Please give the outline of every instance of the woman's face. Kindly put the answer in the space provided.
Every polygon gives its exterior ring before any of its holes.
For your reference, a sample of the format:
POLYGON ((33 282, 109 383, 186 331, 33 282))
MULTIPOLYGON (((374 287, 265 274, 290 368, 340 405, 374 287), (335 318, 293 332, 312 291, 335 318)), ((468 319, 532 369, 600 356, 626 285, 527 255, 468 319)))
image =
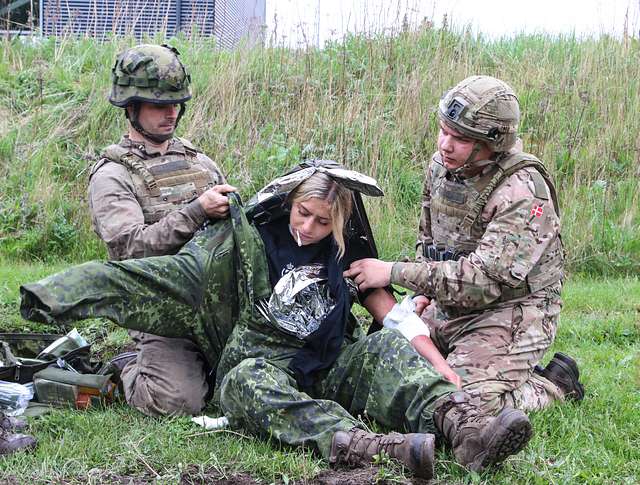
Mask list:
POLYGON ((293 236, 296 241, 300 241, 301 245, 307 245, 317 243, 329 235, 332 231, 332 224, 330 212, 330 206, 326 201, 316 198, 307 199, 309 200, 293 202, 289 222, 293 236))

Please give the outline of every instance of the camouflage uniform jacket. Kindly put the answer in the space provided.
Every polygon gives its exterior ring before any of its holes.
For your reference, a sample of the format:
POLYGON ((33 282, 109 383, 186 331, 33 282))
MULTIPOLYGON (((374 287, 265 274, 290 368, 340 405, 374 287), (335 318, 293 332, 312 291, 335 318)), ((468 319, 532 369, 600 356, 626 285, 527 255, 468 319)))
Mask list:
POLYGON ((424 186, 424 195, 417 248, 418 255, 423 256, 422 245, 435 244, 463 256, 456 259, 444 261, 430 261, 418 259, 418 263, 394 263, 390 282, 415 290, 435 299, 449 317, 472 312, 534 293, 552 285, 558 285, 563 276, 563 258, 560 237, 560 222, 555 202, 555 190, 542 165, 534 156, 512 150, 496 163, 488 166, 479 175, 463 180, 451 179, 436 153, 428 168, 424 186))
POLYGON ((91 169, 88 196, 94 230, 107 246, 110 259, 119 260, 175 253, 195 232, 208 219, 197 197, 210 187, 226 181, 215 163, 184 139, 175 138, 169 141, 168 150, 163 155, 144 142, 132 142, 126 134, 119 143, 106 148, 101 158, 91 169))
POLYGON ((257 230, 248 221, 236 195, 230 195, 230 217, 209 225, 197 234, 174 255, 106 262, 90 262, 75 266, 34 283, 23 285, 20 290, 22 298, 21 311, 23 317, 35 321, 64 324, 87 318, 105 317, 126 328, 170 338, 189 338, 200 348, 210 367, 215 369, 229 336, 237 324, 262 319, 254 303, 271 295, 267 263, 262 240, 257 230))

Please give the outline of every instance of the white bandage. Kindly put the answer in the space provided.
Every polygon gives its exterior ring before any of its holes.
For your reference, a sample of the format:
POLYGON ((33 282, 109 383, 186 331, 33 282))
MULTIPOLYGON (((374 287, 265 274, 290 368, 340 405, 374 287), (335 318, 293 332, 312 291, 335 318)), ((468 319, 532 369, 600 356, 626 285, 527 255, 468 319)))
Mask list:
POLYGON ((411 297, 406 296, 400 304, 396 303, 383 320, 384 327, 398 330, 408 341, 412 341, 418 335, 430 336, 429 328, 415 312, 416 305, 411 297))
POLYGON ((191 421, 203 427, 207 430, 215 430, 224 429, 228 427, 229 423, 228 419, 224 416, 217 418, 211 418, 205 415, 196 417, 192 417, 191 421))

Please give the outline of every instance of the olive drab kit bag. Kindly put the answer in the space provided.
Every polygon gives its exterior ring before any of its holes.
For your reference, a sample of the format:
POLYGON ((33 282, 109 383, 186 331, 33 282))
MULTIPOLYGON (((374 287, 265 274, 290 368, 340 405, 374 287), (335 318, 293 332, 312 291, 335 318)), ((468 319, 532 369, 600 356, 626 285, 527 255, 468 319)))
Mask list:
MULTIPOLYGON (((25 414, 30 414, 30 409, 41 409, 35 415, 52 406, 58 406, 85 409, 112 401, 116 390, 109 367, 92 361, 90 357, 90 344, 74 329, 66 335, 6 333, 0 333, 0 381, 21 385, 30 390, 33 397, 25 414)), ((10 392, 8 386, 0 389, 0 408, 4 403, 4 409, 10 411, 11 402, 17 406, 18 394, 10 392)))

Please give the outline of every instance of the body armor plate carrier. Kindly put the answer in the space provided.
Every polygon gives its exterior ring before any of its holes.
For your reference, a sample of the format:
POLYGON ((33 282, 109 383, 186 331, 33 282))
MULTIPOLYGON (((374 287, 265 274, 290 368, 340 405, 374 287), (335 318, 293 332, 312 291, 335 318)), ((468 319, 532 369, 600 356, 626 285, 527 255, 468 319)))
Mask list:
MULTIPOLYGON (((530 167, 536 169, 530 171, 532 178, 536 197, 545 200, 552 200, 556 212, 559 216, 558 201, 554 185, 549 174, 541 161, 532 155, 520 152, 510 153, 495 163, 495 169, 468 183, 447 179, 447 169, 439 163, 431 163, 431 222, 432 242, 423 244, 423 251, 426 258, 432 260, 445 260, 458 259, 473 252, 487 229, 488 224, 483 221, 480 216, 490 196, 503 181, 520 170, 530 167)), ((563 276, 563 253, 561 241, 559 237, 552 241, 540 260, 531 270, 522 285, 515 288, 503 287, 502 301, 513 299, 539 290, 561 280, 563 276)))
POLYGON ((185 155, 170 153, 147 159, 142 158, 126 148, 116 144, 108 146, 102 153, 102 159, 92 168, 91 177, 105 163, 109 161, 119 163, 125 166, 131 175, 135 188, 136 197, 143 211, 145 224, 152 224, 160 220, 168 213, 179 209, 219 182, 215 177, 197 158, 197 151, 184 142, 185 150, 185 155))

